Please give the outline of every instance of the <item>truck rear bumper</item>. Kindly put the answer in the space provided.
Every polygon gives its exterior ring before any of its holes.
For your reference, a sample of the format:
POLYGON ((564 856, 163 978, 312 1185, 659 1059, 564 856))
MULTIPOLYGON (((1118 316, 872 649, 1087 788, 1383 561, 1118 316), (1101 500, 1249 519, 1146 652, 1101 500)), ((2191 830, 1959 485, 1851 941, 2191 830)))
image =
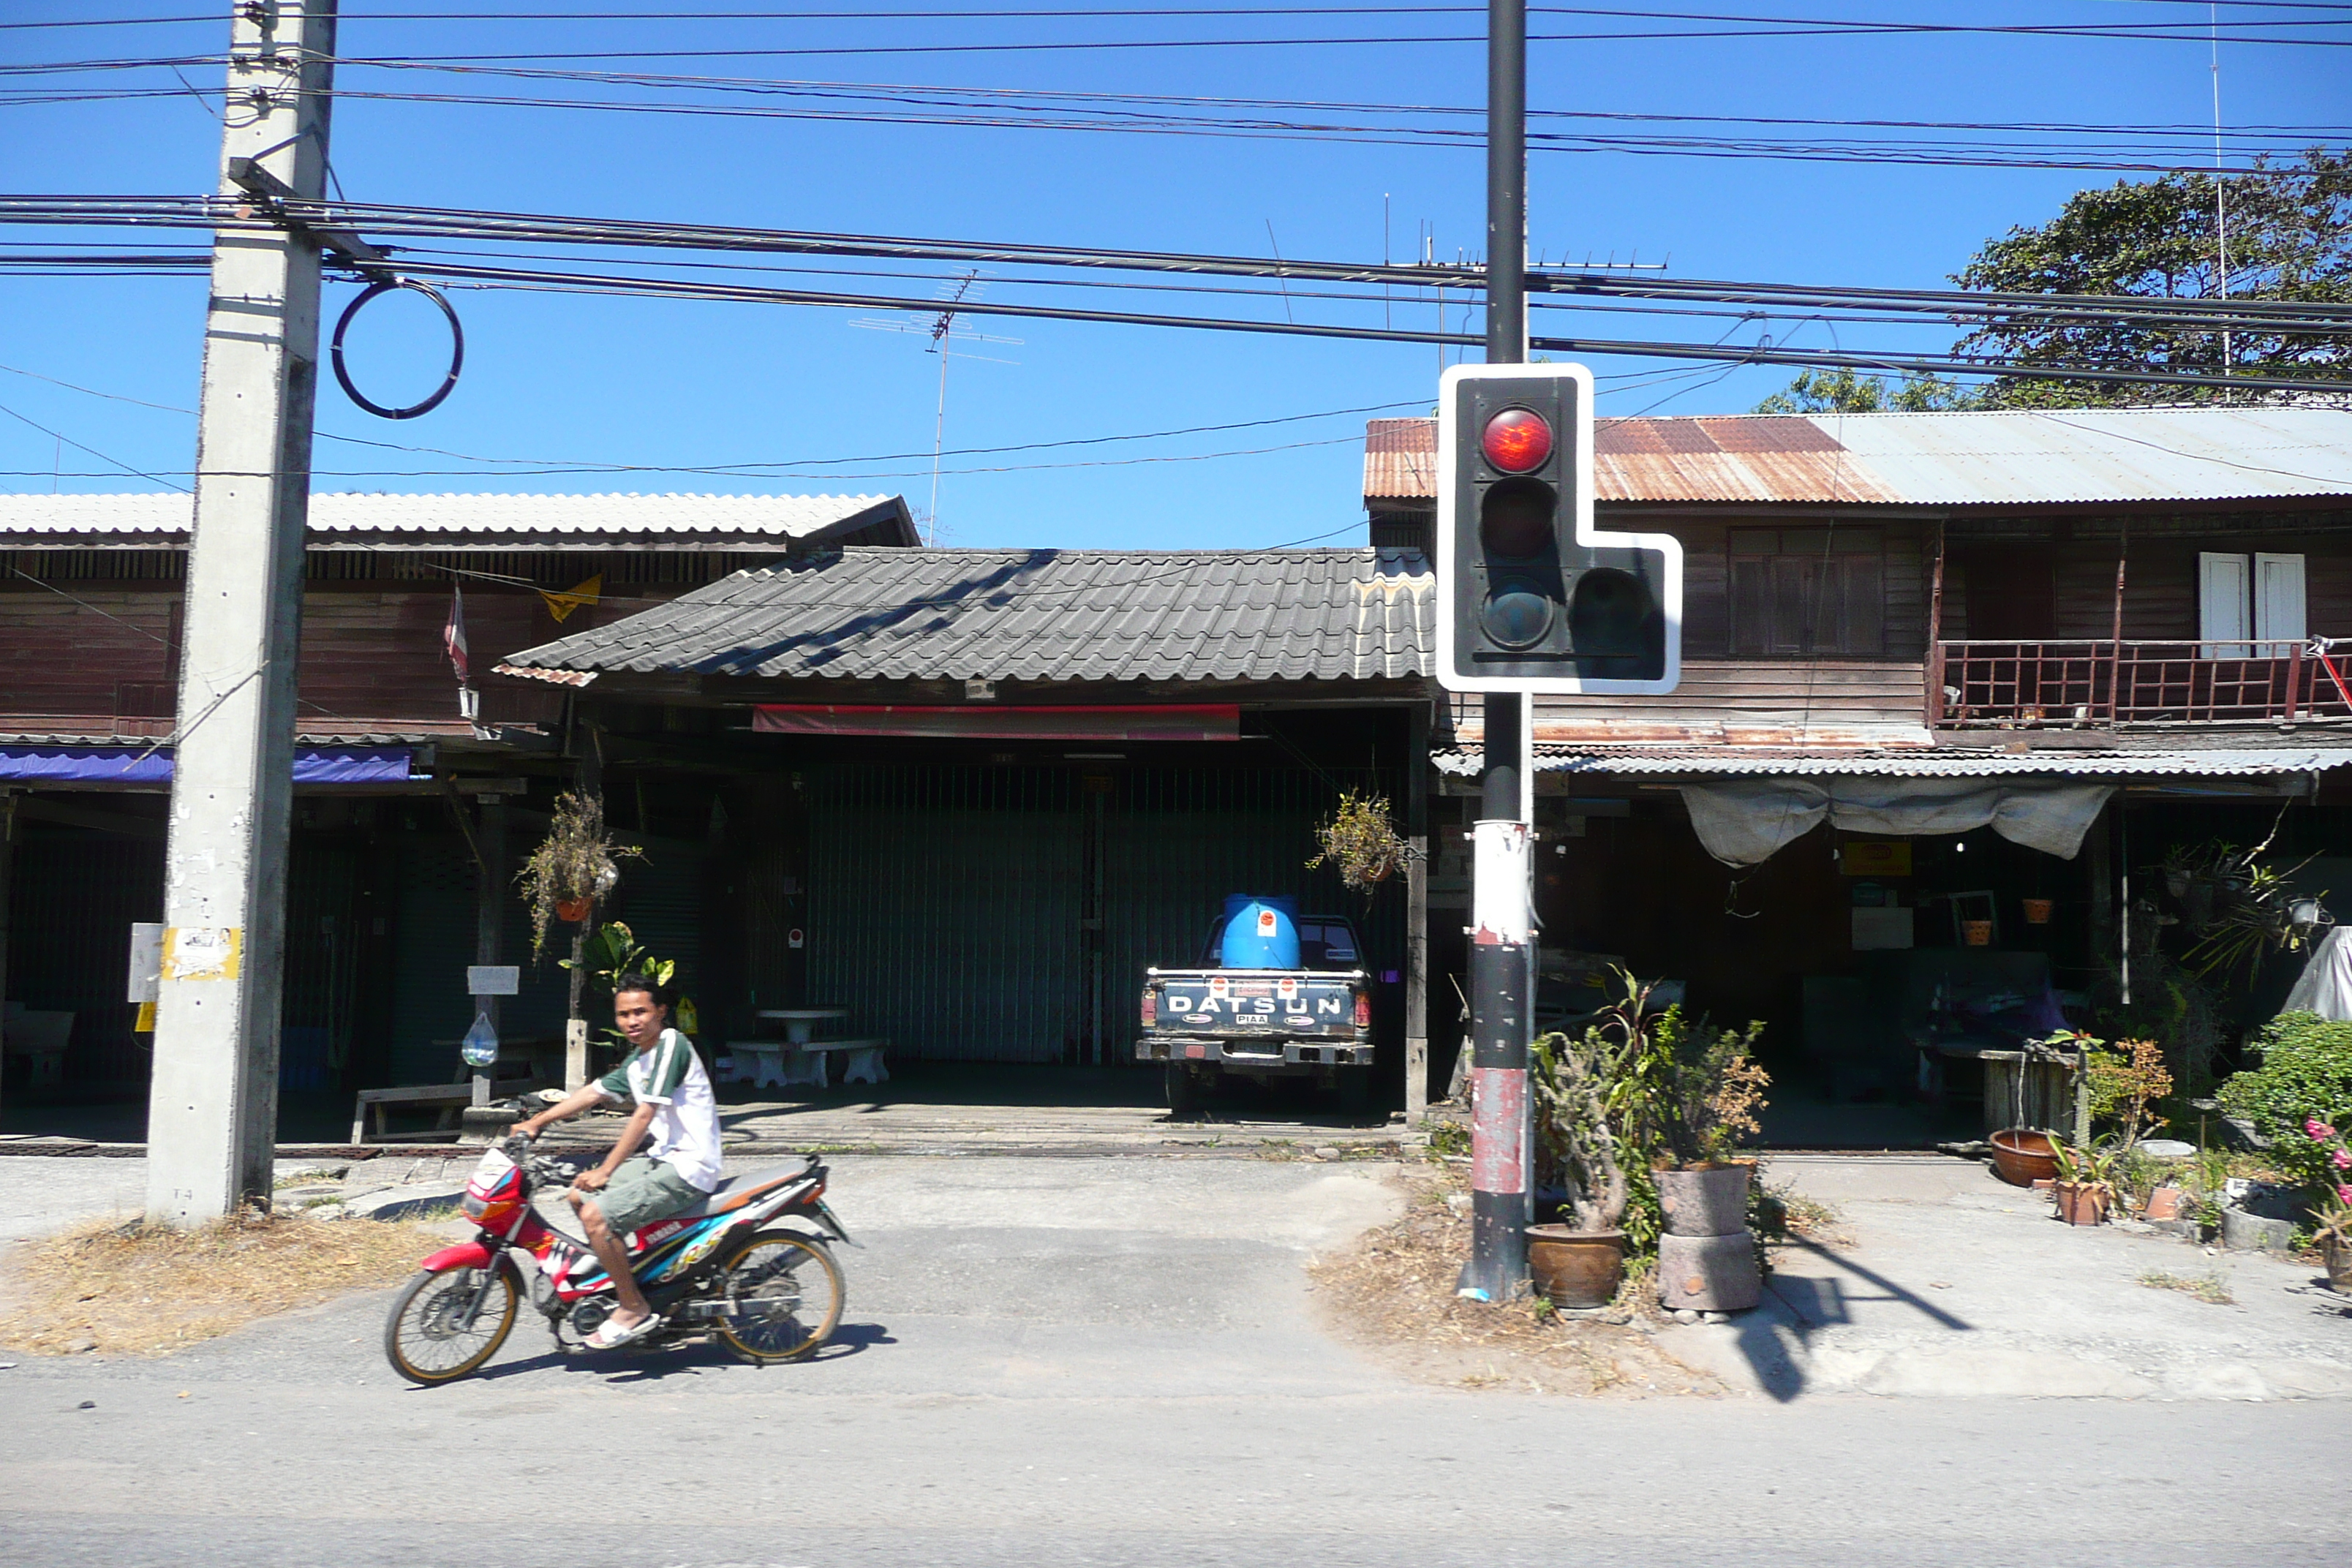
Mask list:
POLYGON ((1153 1037, 1138 1040, 1135 1055, 1137 1061, 1226 1064, 1237 1068, 1252 1068, 1339 1066, 1370 1067, 1374 1064, 1375 1047, 1370 1042, 1345 1042, 1171 1037, 1153 1037))

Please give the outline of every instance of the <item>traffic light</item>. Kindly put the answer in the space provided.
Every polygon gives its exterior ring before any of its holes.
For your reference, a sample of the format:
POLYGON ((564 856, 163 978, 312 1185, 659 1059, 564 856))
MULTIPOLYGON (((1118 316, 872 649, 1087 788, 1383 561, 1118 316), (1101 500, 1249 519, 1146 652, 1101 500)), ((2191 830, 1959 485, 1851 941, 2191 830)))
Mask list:
POLYGON ((1437 535, 1439 681, 1448 690, 1549 693, 1663 693, 1675 689, 1680 676, 1681 549, 1672 535, 1597 532, 1592 514, 1592 380, 1587 368, 1566 363, 1454 366, 1441 378, 1437 535))

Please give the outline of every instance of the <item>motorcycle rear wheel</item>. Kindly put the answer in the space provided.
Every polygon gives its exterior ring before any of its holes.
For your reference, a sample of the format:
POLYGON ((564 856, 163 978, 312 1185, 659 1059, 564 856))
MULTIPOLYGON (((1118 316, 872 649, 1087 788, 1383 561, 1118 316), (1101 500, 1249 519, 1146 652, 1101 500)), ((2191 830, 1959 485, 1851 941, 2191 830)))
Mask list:
POLYGON ((469 1325, 461 1321, 482 1280, 483 1269, 469 1268, 419 1272, 402 1289, 388 1316, 383 1341, 387 1359, 399 1374, 419 1384, 435 1385, 454 1381, 478 1370, 499 1351, 516 1320, 520 1298, 510 1268, 492 1263, 488 1292, 469 1325))
POLYGON ((826 1342, 837 1325, 846 1299, 843 1274, 827 1249, 809 1237, 782 1229, 753 1233, 727 1260, 719 1280, 719 1296, 733 1311, 716 1320, 719 1335, 736 1355, 757 1365, 790 1362, 810 1357, 826 1342))

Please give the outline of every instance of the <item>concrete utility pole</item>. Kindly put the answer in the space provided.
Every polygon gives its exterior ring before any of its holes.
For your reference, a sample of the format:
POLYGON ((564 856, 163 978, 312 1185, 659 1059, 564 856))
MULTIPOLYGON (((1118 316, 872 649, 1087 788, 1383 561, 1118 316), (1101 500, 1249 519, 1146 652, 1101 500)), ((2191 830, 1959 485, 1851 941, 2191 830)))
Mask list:
MULTIPOLYGON (((1484 699, 1483 811, 1474 831, 1474 939, 1469 956, 1473 1115, 1473 1253, 1459 1287, 1461 1293, 1488 1300, 1507 1300, 1523 1290, 1528 1276, 1525 1228, 1530 1221, 1528 1084, 1533 948, 1528 816, 1531 702, 1519 693, 1488 693, 1484 699)), ((1486 358, 1490 364, 1526 362, 1525 0, 1489 0, 1486 358)))
MULTIPOLYGON (((215 233, 198 431, 194 523, 189 551, 166 870, 164 938, 148 1129, 150 1218, 184 1226, 229 1215, 247 1200, 267 1204, 272 1184, 296 688, 319 325, 321 252, 306 234, 279 228, 215 233)), ((220 194, 248 200, 231 171, 248 160, 302 198, 324 195, 336 0, 239 0, 232 13, 220 194)))

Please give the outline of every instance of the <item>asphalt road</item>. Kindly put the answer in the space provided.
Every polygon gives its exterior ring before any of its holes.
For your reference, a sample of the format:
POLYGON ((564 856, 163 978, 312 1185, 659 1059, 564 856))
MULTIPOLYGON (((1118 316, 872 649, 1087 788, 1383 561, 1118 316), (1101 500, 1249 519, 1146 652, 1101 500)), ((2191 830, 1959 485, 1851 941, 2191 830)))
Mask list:
POLYGON ((277 1320, 169 1359, 27 1359, 0 1374, 0 1563, 503 1564, 574 1568, 1318 1564, 2337 1564, 2352 1546, 2344 1481, 2352 1404, 1884 1399, 1866 1395, 1589 1400, 1426 1387, 1400 1379, 1315 1329, 1299 1263, 1387 1212, 1378 1168, 1205 1160, 898 1159, 839 1162, 832 1198, 866 1249, 844 1254, 852 1294, 838 1349, 809 1365, 752 1370, 700 1350, 561 1361, 527 1322, 485 1376, 436 1391, 406 1388, 381 1360, 382 1293, 277 1320))

